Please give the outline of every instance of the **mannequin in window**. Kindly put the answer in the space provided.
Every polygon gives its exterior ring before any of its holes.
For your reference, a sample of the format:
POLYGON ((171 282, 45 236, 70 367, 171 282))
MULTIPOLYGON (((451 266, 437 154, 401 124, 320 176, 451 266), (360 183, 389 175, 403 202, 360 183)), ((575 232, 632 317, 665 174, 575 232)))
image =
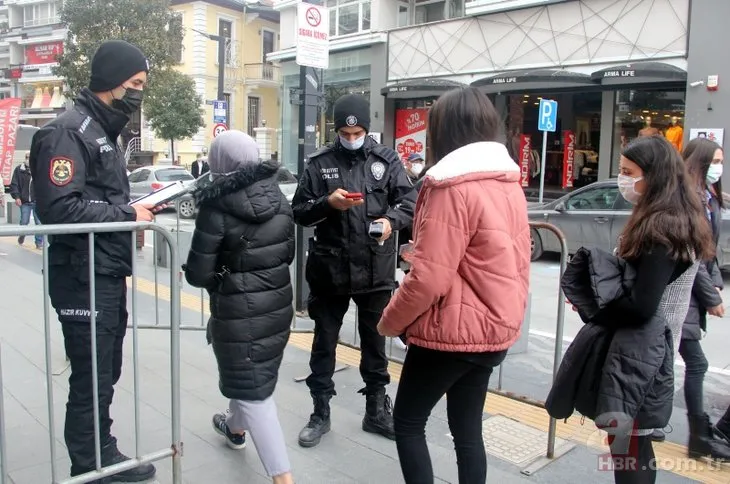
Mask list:
POLYGON ((683 128, 679 123, 679 119, 676 115, 671 118, 671 125, 666 131, 665 136, 670 143, 680 152, 682 151, 683 139, 683 128))
POLYGON ((661 133, 658 129, 652 126, 652 118, 647 116, 644 120, 644 128, 639 131, 639 136, 643 137, 647 137, 651 136, 660 135, 661 133))

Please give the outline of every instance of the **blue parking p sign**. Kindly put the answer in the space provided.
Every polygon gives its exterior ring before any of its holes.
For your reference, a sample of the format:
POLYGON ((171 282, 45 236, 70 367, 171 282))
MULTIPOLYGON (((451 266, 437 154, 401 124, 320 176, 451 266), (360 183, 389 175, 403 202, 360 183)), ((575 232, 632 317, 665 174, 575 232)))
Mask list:
POLYGON ((546 132, 556 132, 558 102, 551 100, 541 99, 539 104, 538 123, 538 130, 546 132))

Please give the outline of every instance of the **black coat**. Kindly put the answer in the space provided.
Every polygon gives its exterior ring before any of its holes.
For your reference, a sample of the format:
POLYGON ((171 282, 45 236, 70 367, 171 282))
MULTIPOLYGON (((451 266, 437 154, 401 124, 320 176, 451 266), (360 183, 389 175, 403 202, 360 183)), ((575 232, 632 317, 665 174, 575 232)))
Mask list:
POLYGON ((278 164, 267 162, 219 179, 193 193, 200 208, 185 270, 186 279, 192 286, 205 288, 209 291, 211 317, 208 324, 208 342, 212 343, 219 370, 219 384, 222 394, 228 398, 253 401, 267 399, 274 391, 293 316, 293 296, 289 267, 295 256, 295 232, 291 208, 276 181, 278 164))
POLYGON ((395 258, 396 250, 394 237, 389 238, 382 246, 367 234, 371 222, 380 218, 388 218, 393 231, 409 228, 412 223, 416 194, 399 157, 392 149, 377 143, 368 135, 362 149, 352 152, 341 147, 338 141, 312 154, 301 177, 292 204, 296 222, 302 225, 315 227, 315 238, 309 241, 306 276, 311 292, 318 295, 364 293, 382 290, 392 290, 395 286, 395 258), (332 208, 328 202, 328 196, 338 188, 363 194, 366 203, 344 212, 332 208))
POLYGON ((596 422, 599 427, 606 426, 616 414, 629 415, 641 429, 662 428, 667 424, 672 412, 674 387, 673 378, 674 355, 672 334, 663 317, 657 314, 640 326, 627 326, 618 321, 607 320, 604 315, 618 316, 607 309, 612 302, 630 291, 635 279, 635 271, 628 263, 602 250, 580 248, 573 258, 561 281, 566 298, 575 306, 586 325, 568 349, 546 403, 549 414, 556 418, 566 418, 576 409, 596 422))
MULTIPOLYGON (((691 301, 687 316, 682 328, 682 339, 695 340, 702 340, 702 333, 707 330, 707 309, 722 304, 722 299, 716 288, 722 289, 724 285, 722 275, 716 258, 704 264, 700 265, 693 288, 691 301)), ((713 196, 709 202, 709 208, 711 215, 711 225, 715 246, 719 243, 720 229, 722 217, 722 211, 717 199, 713 196)))
POLYGON ((196 179, 210 171, 208 162, 205 160, 203 160, 202 165, 202 170, 198 165, 197 160, 192 163, 191 169, 191 175, 196 179))
POLYGON ((14 169, 11 182, 9 187, 11 197, 15 200, 19 199, 24 205, 35 201, 33 190, 32 177, 29 167, 24 164, 23 165, 19 165, 14 169))
MULTIPOLYGON (((129 222, 136 220, 136 212, 128 203, 130 190, 124 156, 117 144, 117 137, 130 119, 127 115, 106 105, 85 87, 75 101, 74 107, 43 126, 33 137, 30 153, 30 165, 33 181, 37 214, 42 224, 129 222)), ((132 275, 132 235, 128 232, 98 233, 95 237, 95 271, 99 274, 121 277, 132 275)), ((86 269, 88 257, 88 235, 53 235, 49 252, 50 265, 78 265, 86 269)))

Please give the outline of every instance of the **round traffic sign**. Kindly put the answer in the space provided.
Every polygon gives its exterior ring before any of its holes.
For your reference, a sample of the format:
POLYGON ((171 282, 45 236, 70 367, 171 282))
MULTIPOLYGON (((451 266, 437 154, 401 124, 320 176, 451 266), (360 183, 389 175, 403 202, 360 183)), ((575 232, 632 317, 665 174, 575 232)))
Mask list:
POLYGON ((214 126, 213 133, 214 138, 221 134, 222 133, 228 130, 227 124, 223 123, 219 123, 214 126))
POLYGON ((314 7, 309 7, 306 12, 306 18, 308 23, 313 27, 318 27, 321 22, 321 15, 318 9, 314 7))

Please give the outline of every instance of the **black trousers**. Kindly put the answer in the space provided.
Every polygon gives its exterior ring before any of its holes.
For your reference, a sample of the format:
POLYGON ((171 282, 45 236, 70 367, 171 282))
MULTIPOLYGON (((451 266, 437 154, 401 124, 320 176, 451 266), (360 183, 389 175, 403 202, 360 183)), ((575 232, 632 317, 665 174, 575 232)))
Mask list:
POLYGON ((703 396, 703 388, 704 378, 708 368, 708 363, 699 340, 681 339, 678 351, 685 363, 684 390, 684 394, 688 415, 693 416, 700 416, 705 414, 703 396))
POLYGON ((314 337, 310 360, 310 368, 311 372, 306 381, 312 395, 322 395, 331 396, 336 394, 333 380, 336 358, 336 351, 340 330, 351 299, 356 303, 358 312, 358 327, 361 343, 361 351, 360 372, 367 389, 373 391, 384 387, 390 383, 390 376, 387 370, 388 361, 385 351, 385 338, 377 333, 377 325, 385 308, 391 297, 391 291, 379 291, 375 292, 351 295, 310 295, 308 302, 309 315, 315 321, 314 337))
MULTIPOLYGON (((50 266, 49 271, 49 290, 52 304, 62 325, 66 352, 71 364, 71 373, 69 377, 69 393, 66 414, 64 435, 72 466, 73 475, 93 469, 95 465, 93 396, 92 383, 91 337, 88 269, 84 266, 50 266)), ((126 305, 126 282, 124 278, 97 275, 95 279, 96 286, 95 295, 100 435, 100 442, 102 449, 102 459, 116 448, 116 440, 111 434, 112 419, 109 412, 114 393, 114 387, 121 375, 123 356, 122 351, 128 316, 126 305)))
POLYGON ((619 444, 618 440, 610 444, 612 457, 614 464, 614 480, 616 484, 654 484, 656 481, 657 470, 656 465, 655 456, 650 435, 631 437, 630 450, 625 449, 623 444, 619 444))
POLYGON ((394 422, 397 448, 404 479, 407 484, 433 484, 434 476, 425 431, 427 421, 433 409, 442 397, 446 395, 448 423, 454 442, 460 484, 485 484, 487 472, 487 460, 482 433, 482 421, 489 380, 494 368, 504 360, 507 351, 476 354, 468 354, 437 351, 411 345, 406 355, 394 407, 394 422))

